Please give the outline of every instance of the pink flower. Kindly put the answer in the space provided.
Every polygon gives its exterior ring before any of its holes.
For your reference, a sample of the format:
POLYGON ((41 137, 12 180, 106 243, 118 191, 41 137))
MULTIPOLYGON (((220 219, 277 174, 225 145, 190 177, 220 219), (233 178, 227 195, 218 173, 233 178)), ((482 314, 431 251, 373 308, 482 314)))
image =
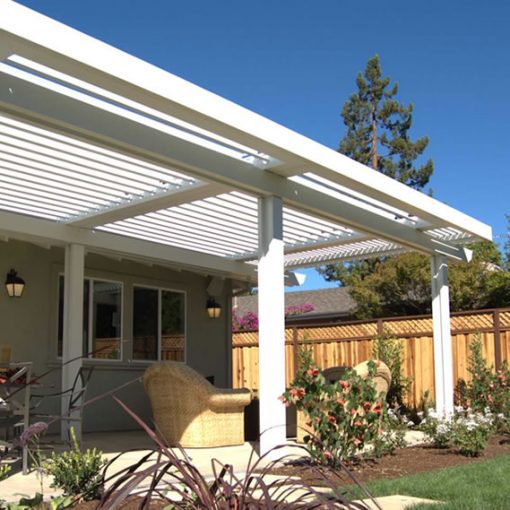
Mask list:
POLYGON ((359 446, 357 445, 361 444, 361 440, 357 438, 354 438, 353 441, 356 446, 359 446))
POLYGON ((343 380, 341 380, 340 383, 343 390, 345 390, 349 387, 349 383, 347 381, 343 380))
POLYGON ((328 458, 332 458, 333 455, 332 454, 329 450, 325 450, 324 452, 324 456, 328 458))
POLYGON ((329 415, 328 417, 328 421, 331 423, 336 423, 336 421, 337 421, 335 416, 329 415))

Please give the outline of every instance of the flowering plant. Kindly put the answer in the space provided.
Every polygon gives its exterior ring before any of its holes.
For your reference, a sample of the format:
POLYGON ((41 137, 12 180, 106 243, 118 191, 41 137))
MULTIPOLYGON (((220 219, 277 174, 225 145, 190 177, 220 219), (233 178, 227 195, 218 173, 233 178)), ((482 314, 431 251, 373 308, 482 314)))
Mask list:
MULTIPOLYGON (((257 314, 251 311, 246 312, 244 315, 241 315, 234 309, 232 313, 232 332, 249 331, 257 330, 259 325, 259 319, 257 314)), ((286 317, 300 315, 314 310, 315 308, 313 304, 306 304, 294 305, 290 305, 286 307, 284 313, 286 317)))
POLYGON ((510 369, 505 361, 501 368, 495 371, 493 367, 488 366, 482 352, 482 341, 479 334, 470 344, 470 353, 468 359, 468 370, 471 376, 471 382, 460 380, 457 384, 457 401, 460 406, 467 407, 484 414, 487 408, 494 416, 498 428, 503 428, 510 417, 510 369))
POLYGON ((381 418, 387 409, 383 395, 378 395, 371 378, 376 372, 376 362, 369 362, 369 376, 365 379, 352 370, 348 370, 338 382, 328 384, 320 369, 314 364, 310 350, 303 350, 300 354, 300 368, 290 389, 282 395, 281 399, 285 405, 294 404, 299 411, 304 413, 307 420, 306 425, 313 432, 303 437, 307 448, 315 460, 322 464, 336 464, 352 457, 383 432, 381 418))
POLYGON ((428 435, 434 446, 439 447, 445 447, 451 444, 463 455, 470 456, 478 456, 486 447, 487 441, 494 429, 495 417, 488 406, 483 412, 460 406, 456 406, 453 417, 439 417, 433 409, 429 409, 426 417, 421 423, 421 429, 428 435))
POLYGON ((479 456, 481 452, 485 449, 489 437, 493 431, 494 418, 489 408, 486 408, 483 413, 460 407, 456 409, 455 419, 452 424, 452 442, 455 447, 462 455, 474 457, 479 456))
POLYGON ((452 437, 452 421, 446 417, 440 417, 438 413, 432 407, 426 411, 426 415, 420 423, 420 428, 428 437, 433 446, 437 448, 446 448, 450 442, 452 437))

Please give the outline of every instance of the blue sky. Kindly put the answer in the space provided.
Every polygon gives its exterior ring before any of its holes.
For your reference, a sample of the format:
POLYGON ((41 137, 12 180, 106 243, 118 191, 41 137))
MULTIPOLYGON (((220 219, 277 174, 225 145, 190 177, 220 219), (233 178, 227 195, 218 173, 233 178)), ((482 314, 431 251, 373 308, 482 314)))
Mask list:
MULTIPOLYGON (((430 183, 435 197, 491 225, 496 240, 501 241, 508 230, 505 215, 510 213, 510 39, 510 2, 495 0, 488 2, 465 0, 414 2, 409 1, 273 0, 185 0, 117 0, 77 2, 66 0, 22 0, 23 4, 133 54, 335 149, 345 129, 339 114, 343 103, 355 89, 355 77, 373 54, 379 53, 384 73, 400 83, 399 101, 414 104, 413 136, 429 135, 431 141, 425 155, 434 159, 435 171, 430 183)), ((323 279, 310 271, 306 288, 322 285, 323 279)))

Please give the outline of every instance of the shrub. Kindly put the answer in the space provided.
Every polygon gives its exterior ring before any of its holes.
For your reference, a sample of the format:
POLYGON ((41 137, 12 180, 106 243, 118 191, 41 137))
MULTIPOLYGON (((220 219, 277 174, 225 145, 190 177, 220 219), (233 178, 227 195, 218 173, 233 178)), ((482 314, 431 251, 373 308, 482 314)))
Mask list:
POLYGON ((482 345, 481 336, 478 334, 471 343, 469 347, 470 352, 468 358, 468 370, 471 376, 471 381, 467 382, 462 379, 458 381, 456 395, 458 404, 463 407, 468 407, 480 413, 484 413, 487 408, 496 418, 499 427, 503 427, 505 422, 510 418, 510 371, 506 361, 499 370, 495 371, 492 365, 489 367, 482 353, 482 345))
POLYGON ((452 420, 445 417, 440 417, 433 408, 427 410, 424 418, 420 424, 420 428, 428 437, 434 447, 439 448, 446 448, 452 439, 452 420))
POLYGON ((391 382, 389 390, 387 394, 387 402, 393 406, 403 407, 405 402, 405 398, 411 384, 411 378, 403 376, 402 369, 404 358, 403 345, 402 341, 395 339, 388 335, 380 335, 374 339, 372 350, 372 356, 376 359, 383 361, 389 368, 391 372, 391 382))
POLYGON ((71 429, 71 437, 73 448, 58 455, 53 452, 51 456, 44 463, 44 468, 53 478, 52 487, 62 489, 65 496, 77 496, 86 501, 94 500, 101 496, 103 489, 103 480, 102 469, 106 463, 102 456, 102 452, 95 449, 88 449, 83 453, 79 446, 73 429, 71 429))
POLYGON ((454 446, 462 455, 474 457, 479 456, 486 447, 488 439, 493 431, 493 417, 488 407, 484 413, 474 412, 470 409, 457 408, 455 416, 451 426, 452 434, 452 442, 454 446))
POLYGON ((470 408, 464 408, 460 406, 456 408, 453 416, 440 418, 433 409, 429 409, 427 417, 421 422, 421 428, 428 436, 434 446, 444 448, 450 445, 454 446, 461 455, 472 456, 478 456, 485 449, 488 439, 494 429, 494 417, 489 408, 487 408, 482 412, 475 411, 470 408))
POLYGON ((295 380, 290 389, 280 397, 285 404, 294 403, 298 411, 302 411, 307 418, 307 426, 311 427, 313 433, 304 437, 305 444, 313 458, 321 464, 337 464, 350 458, 378 437, 382 432, 381 419, 386 409, 385 403, 376 390, 370 378, 376 374, 376 363, 372 361, 369 365, 369 375, 366 379, 360 376, 353 370, 346 371, 341 380, 328 384, 319 368, 314 364, 310 351, 304 349, 300 354, 300 367, 295 380))

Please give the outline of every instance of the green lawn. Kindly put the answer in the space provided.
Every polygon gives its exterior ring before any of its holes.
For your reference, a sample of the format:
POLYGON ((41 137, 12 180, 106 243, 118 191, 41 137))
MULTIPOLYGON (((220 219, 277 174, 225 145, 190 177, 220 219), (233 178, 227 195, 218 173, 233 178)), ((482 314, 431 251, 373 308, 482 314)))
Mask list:
POLYGON ((489 460, 475 463, 465 466, 450 468, 392 480, 381 480, 368 485, 369 490, 376 496, 401 494, 444 501, 445 505, 418 505, 412 509, 471 510, 505 510, 510 509, 510 454, 489 460))

